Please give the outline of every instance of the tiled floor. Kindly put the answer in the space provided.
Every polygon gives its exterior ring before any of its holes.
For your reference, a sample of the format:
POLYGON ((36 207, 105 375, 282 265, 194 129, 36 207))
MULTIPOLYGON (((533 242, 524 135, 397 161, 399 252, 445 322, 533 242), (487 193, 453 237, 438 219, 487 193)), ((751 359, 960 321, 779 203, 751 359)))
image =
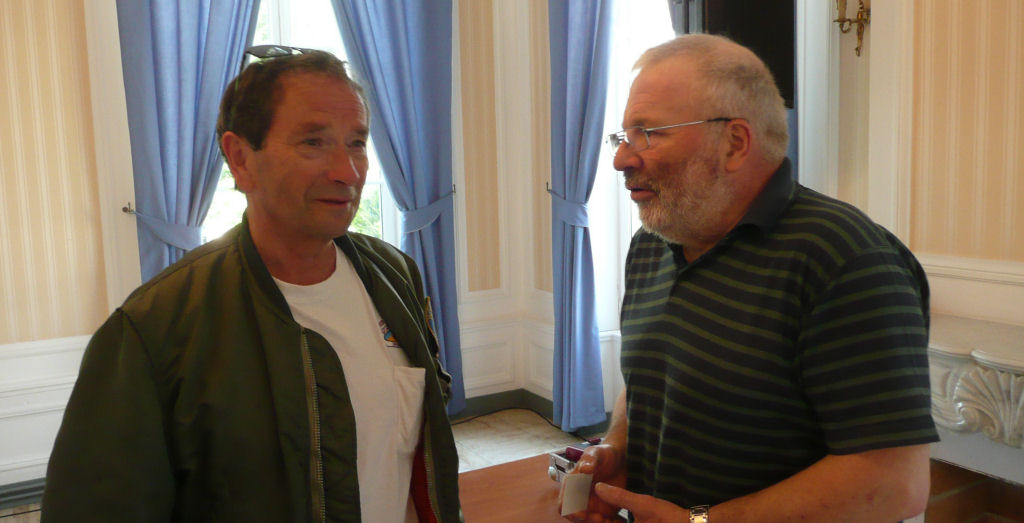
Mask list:
POLYGON ((580 442, 579 438, 563 432, 540 415, 530 410, 520 409, 509 409, 471 419, 454 425, 453 430, 460 461, 459 471, 463 472, 529 457, 554 450, 564 450, 567 445, 580 442))
MULTIPOLYGON (((540 415, 532 411, 523 409, 510 409, 456 423, 453 427, 460 462, 459 471, 463 472, 533 456, 555 450, 563 450, 568 444, 577 443, 579 439, 556 428, 540 415)), ((38 505, 0 509, 0 523, 39 523, 39 513, 38 505)))

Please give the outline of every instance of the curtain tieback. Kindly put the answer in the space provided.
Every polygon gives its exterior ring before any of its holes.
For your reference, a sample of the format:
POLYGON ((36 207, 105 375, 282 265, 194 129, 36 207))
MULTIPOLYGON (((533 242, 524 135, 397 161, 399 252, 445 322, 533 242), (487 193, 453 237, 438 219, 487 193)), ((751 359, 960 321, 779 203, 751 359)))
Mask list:
POLYGON ((451 209, 453 195, 455 191, 451 191, 428 205, 419 208, 403 211, 402 219, 403 229, 403 233, 407 234, 418 231, 425 228, 437 220, 446 209, 451 209))
POLYGON ((201 241, 201 227, 170 223, 162 219, 144 214, 140 212, 136 211, 135 216, 156 235, 158 239, 167 244, 188 251, 200 245, 201 241))
POLYGON ((565 199, 548 188, 548 193, 551 195, 553 204, 553 219, 558 220, 570 225, 581 227, 589 227, 589 220, 587 204, 584 202, 577 202, 565 199))

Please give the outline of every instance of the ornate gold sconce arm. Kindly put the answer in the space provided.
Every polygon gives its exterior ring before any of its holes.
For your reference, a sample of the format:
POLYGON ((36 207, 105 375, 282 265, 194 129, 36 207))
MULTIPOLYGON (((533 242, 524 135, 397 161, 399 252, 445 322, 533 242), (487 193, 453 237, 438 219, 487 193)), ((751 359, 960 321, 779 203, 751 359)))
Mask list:
POLYGON ((838 17, 833 21, 839 24, 839 28, 842 33, 847 33, 851 30, 852 25, 856 24, 857 44, 855 49, 857 57, 861 55, 863 36, 865 28, 870 22, 870 8, 866 8, 864 4, 864 0, 858 0, 859 7, 853 19, 846 17, 846 0, 837 0, 838 17))

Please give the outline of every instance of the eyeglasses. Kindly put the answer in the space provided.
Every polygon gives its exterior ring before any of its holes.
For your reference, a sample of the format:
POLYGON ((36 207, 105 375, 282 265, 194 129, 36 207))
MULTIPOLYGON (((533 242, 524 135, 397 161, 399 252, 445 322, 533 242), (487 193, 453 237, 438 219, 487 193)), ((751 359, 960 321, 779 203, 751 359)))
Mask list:
POLYGON ((249 55, 259 60, 292 55, 305 54, 313 51, 315 49, 294 47, 274 44, 267 44, 249 47, 244 51, 243 58, 240 69, 240 73, 245 69, 249 62, 245 59, 245 55, 249 55))
POLYGON ((656 127, 647 128, 639 127, 630 127, 608 135, 606 141, 610 148, 613 155, 616 153, 621 145, 625 144, 630 151, 635 152, 642 151, 650 147, 650 132, 663 130, 673 128, 689 126, 713 122, 730 121, 736 118, 720 117, 714 118, 656 127))

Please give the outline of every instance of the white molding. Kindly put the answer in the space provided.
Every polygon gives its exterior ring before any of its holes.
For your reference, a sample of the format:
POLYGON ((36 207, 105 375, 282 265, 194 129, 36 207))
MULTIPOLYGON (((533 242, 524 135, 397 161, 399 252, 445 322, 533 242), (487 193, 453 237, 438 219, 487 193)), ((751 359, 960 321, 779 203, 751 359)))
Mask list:
POLYGON ((0 485, 35 479, 44 477, 49 452, 51 448, 72 390, 77 379, 81 358, 91 336, 76 336, 0 345, 0 443, 0 485))
POLYGON ((37 473, 32 477, 43 477, 45 473, 45 467, 48 465, 49 455, 27 459, 0 462, 0 485, 15 482, 18 480, 10 481, 5 481, 4 478, 14 473, 25 471, 38 470, 43 473, 37 473))
POLYGON ((5 399, 65 390, 70 390, 73 386, 77 379, 77 375, 72 374, 45 378, 3 382, 0 382, 0 403, 5 399))
POLYGON ((98 182, 108 311, 113 311, 141 282, 141 274, 135 216, 122 212, 122 208, 130 202, 135 205, 135 199, 131 152, 115 0, 96 0, 83 3, 85 14, 96 167, 98 182))
POLYGON ((519 356, 522 326, 518 320, 493 320, 479 322, 469 325, 463 323, 461 330, 463 361, 463 371, 467 398, 520 388, 522 369, 519 356))
POLYGON ((942 277, 1009 285, 1024 286, 1024 263, 998 260, 971 259, 967 258, 925 254, 918 254, 917 257, 920 263, 924 266, 929 277, 942 277))
POLYGON ((476 355, 485 356, 488 363, 493 364, 485 369, 478 366, 473 377, 465 379, 465 390, 472 391, 492 387, 502 387, 504 391, 513 389, 515 384, 514 347, 504 340, 496 340, 492 343, 482 344, 466 348, 463 352, 463 361, 473 362, 476 355))
POLYGON ((869 59, 868 178, 867 214, 905 240, 909 233, 911 130, 912 125, 913 45, 914 31, 913 2, 877 2, 872 8, 871 23, 867 30, 870 34, 865 41, 864 59, 869 59))
POLYGON ((14 343, 0 345, 0 360, 69 352, 82 351, 91 339, 89 335, 78 336, 14 343))
POLYGON ((554 325, 550 324, 529 321, 524 323, 525 334, 524 341, 526 364, 526 374, 524 382, 524 388, 547 399, 552 399, 552 394, 554 335, 554 325))
MULTIPOLYGON (((11 409, 0 410, 0 422, 7 419, 20 418, 55 412, 63 412, 67 405, 67 400, 63 401, 53 401, 11 409)), ((70 393, 70 386, 68 390, 70 393)))
POLYGON ((796 37, 797 63, 798 136, 799 174, 801 184, 828 195, 836 196, 838 191, 839 114, 839 31, 833 20, 833 3, 816 0, 797 0, 797 32, 796 37))
POLYGON ((63 410, 78 376, 78 370, 82 355, 89 340, 89 336, 70 337, 0 345, 0 420, 4 420, 63 410))
POLYGON ((981 432, 996 442, 1018 448, 1024 446, 1024 356, 1020 349, 1024 326, 936 314, 932 318, 929 345, 929 363, 932 391, 932 412, 937 426, 957 432, 981 432))
POLYGON ((1018 262, 974 259, 924 254, 918 254, 917 258, 926 271, 931 291, 931 306, 933 313, 939 313, 1016 325, 1024 325, 1024 312, 1019 305, 1024 302, 1024 263, 1018 262))
POLYGON ((461 335, 470 340, 483 339, 485 343, 489 343, 489 336, 493 333, 498 332, 503 337, 500 339, 508 340, 510 334, 517 332, 521 327, 521 323, 516 319, 493 319, 495 320, 480 321, 470 324, 462 326, 460 330, 461 335))
POLYGON ((516 316, 515 298, 508 288, 499 288, 480 291, 467 292, 459 296, 459 318, 463 328, 493 321, 503 321, 516 316))
POLYGON ((459 0, 452 0, 452 86, 451 109, 452 155, 452 179, 456 189, 453 200, 456 250, 456 282, 458 299, 460 306, 460 322, 464 322, 461 305, 468 290, 468 249, 466 240, 465 159, 465 142, 464 144, 461 80, 462 76, 459 22, 459 0))
POLYGON ((58 392, 66 402, 66 396, 77 378, 82 356, 90 338, 89 336, 77 336, 0 345, 0 411, 12 405, 23 405, 31 402, 25 398, 32 396, 46 396, 51 398, 58 392))

